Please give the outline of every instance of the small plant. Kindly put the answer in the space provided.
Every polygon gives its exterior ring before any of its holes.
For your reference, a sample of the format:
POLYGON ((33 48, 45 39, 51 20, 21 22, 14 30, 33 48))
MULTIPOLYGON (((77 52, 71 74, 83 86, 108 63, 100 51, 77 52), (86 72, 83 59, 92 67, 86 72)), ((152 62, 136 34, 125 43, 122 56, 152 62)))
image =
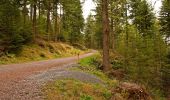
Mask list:
POLYGON ((91 96, 87 95, 82 95, 80 98, 80 100, 94 100, 91 96))
POLYGON ((40 56, 41 57, 43 58, 47 56, 43 53, 41 53, 40 56))
POLYGON ((110 94, 111 94, 109 90, 105 87, 101 85, 97 84, 84 83, 80 81, 76 80, 67 79, 65 80, 59 80, 53 83, 51 83, 47 84, 45 88, 44 87, 44 92, 46 96, 47 100, 52 100, 52 99, 54 100, 58 98, 56 97, 60 97, 65 100, 70 100, 70 97, 73 100, 108 100, 109 97, 110 99, 110 94))
POLYGON ((107 91, 104 91, 103 96, 108 100, 110 99, 112 95, 111 92, 107 91))

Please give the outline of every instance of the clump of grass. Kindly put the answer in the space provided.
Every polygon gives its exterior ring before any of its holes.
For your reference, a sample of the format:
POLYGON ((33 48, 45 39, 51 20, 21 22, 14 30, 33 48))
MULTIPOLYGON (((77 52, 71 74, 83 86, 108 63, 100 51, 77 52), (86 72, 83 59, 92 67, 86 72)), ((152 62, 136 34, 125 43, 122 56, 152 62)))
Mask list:
POLYGON ((101 56, 99 55, 101 54, 97 53, 93 55, 82 59, 79 61, 79 66, 77 66, 70 69, 72 70, 76 70, 86 72, 90 74, 92 74, 100 78, 105 81, 110 81, 110 80, 107 75, 106 75, 100 70, 99 70, 97 66, 97 65, 93 62, 101 56))
POLYGON ((46 95, 46 99, 49 100, 108 100, 111 96, 111 91, 105 87, 101 85, 97 84, 84 83, 80 81, 74 80, 59 80, 61 81, 56 81, 53 83, 48 84, 44 89, 44 91, 46 95))
POLYGON ((84 58, 79 61, 79 64, 83 66, 93 66, 94 68, 94 65, 97 69, 98 65, 96 62, 98 60, 100 60, 101 56, 97 51, 97 53, 91 56, 84 58))
POLYGON ((79 65, 72 68, 69 70, 75 70, 80 71, 94 75, 101 79, 108 87, 108 88, 112 88, 117 86, 119 84, 118 80, 114 79, 110 79, 104 72, 101 71, 103 70, 98 69, 97 65, 95 65, 97 64, 92 61, 94 61, 99 58, 100 58, 100 54, 98 53, 97 53, 93 55, 82 59, 79 61, 79 65))

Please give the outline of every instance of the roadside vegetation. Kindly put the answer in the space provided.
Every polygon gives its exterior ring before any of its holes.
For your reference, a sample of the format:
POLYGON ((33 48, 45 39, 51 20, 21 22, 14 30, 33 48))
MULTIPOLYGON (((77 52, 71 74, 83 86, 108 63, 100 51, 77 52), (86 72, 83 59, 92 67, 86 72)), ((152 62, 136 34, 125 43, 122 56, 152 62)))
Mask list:
POLYGON ((98 70, 96 66, 92 64, 93 62, 92 58, 93 59, 94 59, 99 56, 99 54, 95 54, 95 55, 82 59, 79 61, 79 65, 76 65, 75 67, 68 69, 71 70, 79 71, 91 74, 96 76, 102 80, 104 82, 100 84, 96 84, 84 82, 78 81, 80 80, 70 79, 58 80, 51 83, 48 83, 43 90, 46 96, 46 99, 49 100, 64 100, 62 99, 69 100, 108 100, 110 99, 112 95, 111 94, 111 88, 116 86, 118 83, 118 81, 117 80, 113 80, 109 79, 107 75, 106 75, 100 70, 98 70))
POLYGON ((14 53, 10 54, 12 53, 7 53, 2 56, 0 56, 0 64, 4 64, 19 63, 27 62, 32 61, 38 61, 42 60, 53 59, 57 58, 73 56, 77 56, 78 52, 79 54, 83 54, 89 52, 86 48, 75 47, 67 44, 65 43, 58 42, 58 43, 52 41, 48 42, 46 41, 40 40, 35 44, 28 44, 23 46, 21 52, 20 52, 16 54, 14 53))
POLYGON ((117 75, 120 74, 119 70, 114 70, 114 72, 110 73, 105 73, 100 69, 101 65, 101 57, 99 53, 98 53, 94 55, 80 60, 78 65, 68 70, 72 70, 84 72, 95 76, 99 78, 104 82, 100 84, 86 83, 88 82, 82 82, 78 80, 73 79, 69 79, 57 80, 46 84, 45 88, 43 88, 44 93, 47 100, 56 100, 54 99, 60 100, 64 100, 62 99, 69 100, 117 100, 129 100, 130 97, 130 100, 167 100, 160 94, 163 94, 159 91, 153 91, 152 92, 153 88, 145 85, 135 83, 132 79, 125 77, 129 75, 126 75, 121 77, 117 75))
POLYGON ((84 83, 80 81, 71 79, 69 79, 65 80, 55 81, 54 83, 50 84, 49 83, 45 89, 45 92, 47 96, 46 97, 47 100, 108 100, 111 96, 111 91, 104 86, 97 84, 84 83))

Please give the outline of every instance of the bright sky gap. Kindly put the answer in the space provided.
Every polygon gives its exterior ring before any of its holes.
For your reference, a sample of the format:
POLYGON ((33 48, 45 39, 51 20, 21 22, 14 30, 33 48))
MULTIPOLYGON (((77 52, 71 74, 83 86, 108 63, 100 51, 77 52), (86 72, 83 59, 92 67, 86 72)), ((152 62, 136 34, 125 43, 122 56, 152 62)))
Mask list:
MULTIPOLYGON (((85 20, 91 12, 92 13, 94 13, 90 11, 93 9, 95 9, 95 5, 93 1, 91 0, 85 0, 85 3, 83 5, 83 15, 85 20)), ((154 11, 156 14, 158 16, 161 5, 161 0, 148 0, 149 3, 152 4, 153 8, 154 6, 154 11)))

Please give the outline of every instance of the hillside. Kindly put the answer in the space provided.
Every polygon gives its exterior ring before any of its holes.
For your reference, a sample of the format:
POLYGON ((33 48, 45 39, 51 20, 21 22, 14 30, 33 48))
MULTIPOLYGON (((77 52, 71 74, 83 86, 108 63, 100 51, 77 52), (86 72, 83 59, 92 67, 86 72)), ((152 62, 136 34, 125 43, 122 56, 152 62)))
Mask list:
POLYGON ((79 54, 77 53, 82 54, 86 53, 89 51, 84 47, 80 47, 72 46, 68 44, 60 42, 55 42, 51 41, 49 42, 42 40, 38 40, 40 41, 36 41, 36 43, 32 44, 23 45, 21 52, 20 52, 16 54, 12 54, 8 53, 4 54, 0 57, 0 64, 4 64, 19 63, 34 61, 45 60, 53 59, 57 58, 73 56, 77 56, 79 54))

